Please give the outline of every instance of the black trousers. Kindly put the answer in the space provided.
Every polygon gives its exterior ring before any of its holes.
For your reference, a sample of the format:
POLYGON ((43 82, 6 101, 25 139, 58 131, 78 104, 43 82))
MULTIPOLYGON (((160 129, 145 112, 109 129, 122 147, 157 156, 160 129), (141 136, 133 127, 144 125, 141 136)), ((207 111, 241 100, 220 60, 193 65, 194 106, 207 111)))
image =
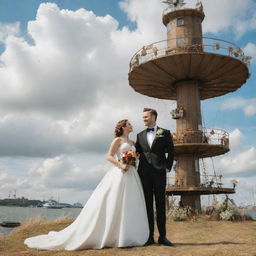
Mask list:
POLYGON ((166 214, 165 200, 166 178, 166 171, 164 170, 160 172, 157 170, 148 170, 147 174, 145 171, 141 174, 139 173, 141 180, 143 188, 147 211, 149 226, 150 232, 150 236, 154 236, 154 215, 153 200, 155 197, 156 211, 156 217, 158 230, 160 236, 166 236, 166 214))

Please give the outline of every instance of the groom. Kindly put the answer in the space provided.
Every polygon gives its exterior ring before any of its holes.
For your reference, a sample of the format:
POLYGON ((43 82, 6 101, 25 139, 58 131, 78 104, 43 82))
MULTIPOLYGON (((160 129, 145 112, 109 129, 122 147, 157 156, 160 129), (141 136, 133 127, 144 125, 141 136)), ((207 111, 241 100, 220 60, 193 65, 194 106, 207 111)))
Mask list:
POLYGON ((140 176, 144 192, 150 231, 149 237, 145 245, 149 245, 154 243, 154 222, 153 199, 155 197, 157 225, 159 233, 158 243, 168 246, 175 246, 166 237, 166 229, 165 200, 166 176, 166 171, 170 171, 172 167, 174 155, 174 148, 171 135, 169 130, 163 129, 156 126, 157 114, 156 110, 148 108, 144 108, 143 113, 143 118, 144 124, 148 127, 137 135, 136 148, 137 151, 140 155, 140 160, 138 168, 138 172, 140 176), (166 152, 168 156, 166 159, 166 152))

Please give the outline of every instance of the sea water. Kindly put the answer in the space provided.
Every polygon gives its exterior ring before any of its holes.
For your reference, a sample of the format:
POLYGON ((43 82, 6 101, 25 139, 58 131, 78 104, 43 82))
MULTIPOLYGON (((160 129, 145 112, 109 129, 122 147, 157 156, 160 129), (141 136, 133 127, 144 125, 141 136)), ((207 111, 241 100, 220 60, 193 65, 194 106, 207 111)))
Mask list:
MULTIPOLYGON (((40 208, 18 207, 0 206, 0 222, 8 221, 17 222, 24 222, 36 217, 40 216, 42 219, 47 220, 52 220, 64 217, 71 218, 73 219, 77 217, 81 210, 81 208, 70 208, 54 209, 40 208)), ((1 227, 0 225, 0 235, 2 235, 10 233, 13 229, 14 228, 9 228, 1 227)))
MULTIPOLYGON (((0 222, 7 221, 20 222, 24 222, 29 220, 38 216, 45 220, 52 220, 64 217, 75 219, 77 217, 81 210, 81 208, 70 208, 54 209, 36 208, 22 207, 18 207, 0 206, 0 222)), ((0 225, 0 235, 4 235, 10 233, 13 229, 14 228, 9 228, 1 227, 0 225)), ((254 220, 256 220, 256 211, 254 210, 245 210, 244 213, 253 217, 254 220)))

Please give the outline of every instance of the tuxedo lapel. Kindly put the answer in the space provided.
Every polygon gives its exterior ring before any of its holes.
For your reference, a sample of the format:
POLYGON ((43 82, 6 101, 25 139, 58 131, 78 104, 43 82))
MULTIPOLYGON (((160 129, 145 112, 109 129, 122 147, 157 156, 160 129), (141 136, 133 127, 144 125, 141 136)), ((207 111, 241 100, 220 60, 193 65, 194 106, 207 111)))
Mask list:
POLYGON ((147 136, 147 130, 145 129, 142 134, 142 143, 149 151, 150 149, 150 147, 148 143, 147 136))
POLYGON ((156 134, 154 139, 152 143, 151 149, 152 149, 156 142, 158 138, 157 134, 157 130, 160 129, 157 125, 156 132, 156 134))

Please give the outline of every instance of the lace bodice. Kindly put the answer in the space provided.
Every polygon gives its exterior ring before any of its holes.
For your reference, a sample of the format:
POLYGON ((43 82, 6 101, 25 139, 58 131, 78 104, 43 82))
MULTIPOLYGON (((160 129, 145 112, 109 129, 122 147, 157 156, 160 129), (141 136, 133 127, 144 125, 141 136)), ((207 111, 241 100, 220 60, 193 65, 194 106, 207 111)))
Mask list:
POLYGON ((116 153, 118 159, 122 159, 121 158, 122 153, 127 151, 130 150, 136 151, 136 150, 135 146, 128 144, 130 143, 124 142, 119 146, 119 147, 116 153))

